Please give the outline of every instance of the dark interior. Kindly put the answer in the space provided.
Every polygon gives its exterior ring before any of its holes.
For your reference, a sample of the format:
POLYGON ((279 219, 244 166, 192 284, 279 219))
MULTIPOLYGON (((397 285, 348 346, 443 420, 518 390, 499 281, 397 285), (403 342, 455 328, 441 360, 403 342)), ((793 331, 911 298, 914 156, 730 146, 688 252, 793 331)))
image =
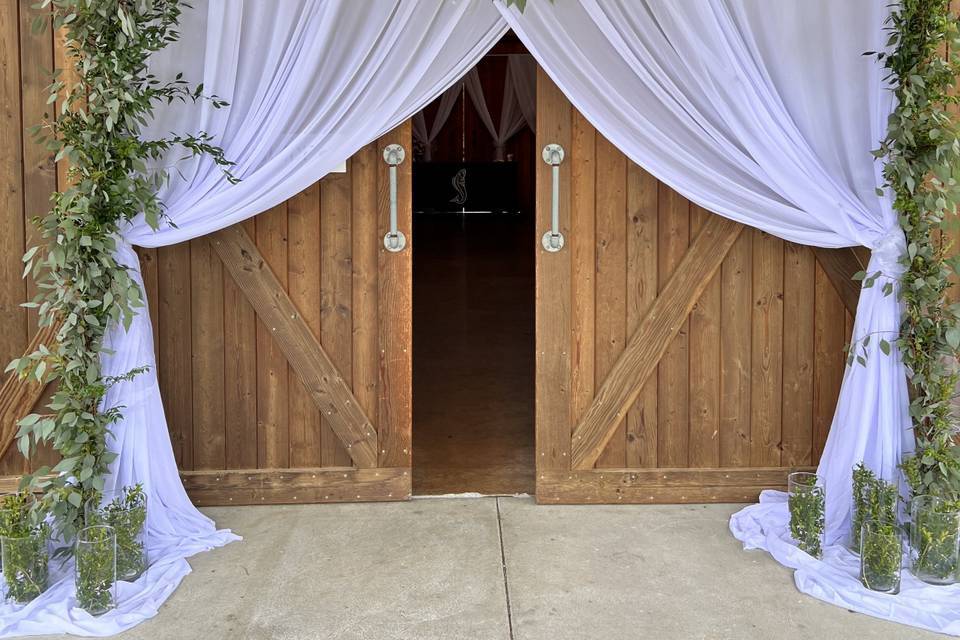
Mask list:
MULTIPOLYGON (((450 116, 431 148, 431 161, 425 161, 423 145, 415 145, 413 175, 414 228, 413 286, 413 491, 420 495, 474 492, 489 494, 532 493, 534 486, 534 183, 535 135, 527 126, 507 141, 503 161, 495 162, 494 144, 465 91, 461 92, 450 116)), ((508 54, 526 53, 510 33, 476 66, 488 107, 495 124, 500 116, 508 54)), ((429 124, 438 106, 435 102, 423 112, 429 124)))

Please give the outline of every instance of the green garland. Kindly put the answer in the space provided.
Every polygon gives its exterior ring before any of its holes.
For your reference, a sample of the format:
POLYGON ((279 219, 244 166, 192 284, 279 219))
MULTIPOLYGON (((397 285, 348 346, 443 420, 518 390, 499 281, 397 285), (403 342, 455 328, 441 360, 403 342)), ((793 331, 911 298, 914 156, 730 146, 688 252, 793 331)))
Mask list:
MULTIPOLYGON (((914 427, 917 453, 902 466, 914 493, 940 495, 952 501, 960 501, 960 451, 955 442, 958 431, 950 405, 958 380, 957 358, 960 353, 959 306, 948 302, 951 275, 957 274, 960 262, 944 232, 955 227, 955 212, 960 199, 957 177, 960 166, 960 143, 957 126, 947 108, 958 103, 954 91, 960 64, 957 19, 949 13, 948 0, 903 0, 894 7, 888 23, 890 53, 876 54, 889 72, 898 104, 889 120, 887 134, 875 156, 885 159, 885 187, 895 193, 894 205, 907 240, 907 253, 901 260, 906 269, 902 279, 901 294, 905 309, 897 343, 908 373, 911 390, 910 413, 914 427)), ((870 286, 879 274, 873 274, 863 286, 870 286)))
POLYGON ((59 113, 34 129, 35 136, 57 159, 69 161, 69 186, 51 197, 52 211, 34 220, 44 244, 26 251, 24 276, 34 275, 40 294, 25 306, 38 308, 40 327, 62 323, 54 344, 41 345, 36 352, 15 361, 8 367, 24 378, 57 383, 57 390, 47 407, 49 416, 30 415, 19 422, 18 447, 27 458, 38 443, 49 442, 62 458, 52 470, 44 467, 24 479, 24 484, 44 491, 43 509, 52 514, 63 540, 72 540, 82 522, 84 501, 103 490, 104 475, 115 456, 106 450, 109 429, 121 416, 121 407, 101 407, 107 388, 142 372, 139 368, 116 378, 104 378, 99 362, 106 330, 119 322, 127 328, 143 300, 140 288, 114 256, 122 224, 142 212, 150 225, 156 229, 163 219, 163 208, 156 194, 167 178, 166 170, 151 170, 170 148, 181 147, 186 157, 207 154, 226 171, 230 164, 205 133, 142 141, 140 132, 158 103, 209 99, 216 108, 226 104, 214 97, 205 98, 201 86, 193 88, 178 76, 173 82, 163 82, 149 74, 146 63, 150 55, 178 38, 177 25, 184 4, 179 0, 42 0, 34 28, 43 30, 52 12, 54 29, 64 29, 76 83, 66 83, 59 71, 49 88, 49 104, 60 101, 59 113))

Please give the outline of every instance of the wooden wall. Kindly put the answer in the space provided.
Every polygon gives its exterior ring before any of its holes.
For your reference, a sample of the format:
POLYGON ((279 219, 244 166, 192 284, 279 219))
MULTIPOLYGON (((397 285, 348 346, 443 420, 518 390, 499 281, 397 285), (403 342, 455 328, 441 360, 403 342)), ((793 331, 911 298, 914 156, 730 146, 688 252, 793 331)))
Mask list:
MULTIPOLYGON (((59 178, 51 156, 32 140, 26 129, 41 122, 56 104, 48 105, 46 88, 49 84, 55 57, 62 54, 50 28, 40 34, 32 34, 31 23, 35 12, 29 8, 32 3, 9 0, 0 3, 0 181, 0 322, 0 366, 5 367, 10 360, 21 355, 36 331, 36 314, 18 306, 36 293, 32 281, 21 279, 22 267, 21 257, 27 248, 34 245, 36 233, 29 220, 48 211, 50 194, 63 182, 62 171, 59 178)), ((21 473, 29 467, 12 446, 0 462, 0 476, 21 473)), ((42 465, 52 459, 48 452, 40 452, 35 462, 42 465)))

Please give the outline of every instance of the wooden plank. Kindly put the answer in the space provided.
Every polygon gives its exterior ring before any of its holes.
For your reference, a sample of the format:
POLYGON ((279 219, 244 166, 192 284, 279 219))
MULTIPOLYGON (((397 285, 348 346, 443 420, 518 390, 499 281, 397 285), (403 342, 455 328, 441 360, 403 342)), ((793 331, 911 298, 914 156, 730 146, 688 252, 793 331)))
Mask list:
MULTIPOLYGON (((627 207, 627 335, 633 335, 658 294, 658 180, 634 163, 628 163, 627 207)), ((626 466, 631 468, 642 467, 655 467, 657 463, 657 403, 658 383, 655 371, 643 387, 637 400, 630 409, 627 418, 626 466)))
POLYGON ((862 261, 855 248, 827 249, 813 246, 813 251, 819 264, 835 289, 847 310, 855 314, 860 292, 861 283, 852 279, 854 274, 866 268, 866 262, 862 261))
MULTIPOLYGON (((692 467, 718 467, 720 452, 719 441, 720 397, 721 293, 721 274, 718 270, 713 276, 691 312, 689 323, 689 404, 690 419, 688 464, 692 467)), ((691 204, 691 234, 695 235, 712 214, 706 210, 691 204)))
MULTIPOLYGON (((661 466, 682 467, 688 465, 689 430, 689 323, 685 316, 679 320, 676 334, 670 336, 658 365, 658 461, 661 466)), ((689 202, 665 185, 661 184, 659 196, 659 226, 658 273, 661 295, 677 270, 688 248, 690 239, 689 216, 689 202)), ((699 292, 689 302, 688 313, 699 296, 699 292)))
MULTIPOLYGON (((324 178, 321 185, 320 253, 321 257, 320 300, 321 343, 347 385, 352 387, 352 333, 353 321, 352 298, 352 225, 351 186, 349 174, 331 174, 324 178)), ((350 466, 350 458, 336 437, 327 421, 323 419, 321 431, 321 454, 322 466, 350 466)))
POLYGON ((158 252, 158 326, 159 342, 163 346, 158 355, 158 371, 164 406, 174 452, 179 469, 193 470, 193 425, 192 336, 189 328, 192 313, 190 288, 191 276, 190 244, 185 242, 162 248, 158 252))
POLYGON ((226 464, 225 447, 225 403, 224 339, 223 335, 224 319, 223 281, 222 264, 211 247, 208 239, 204 237, 190 241, 191 270, 192 280, 191 284, 192 364, 192 375, 195 387, 201 392, 194 394, 192 406, 194 431, 193 438, 193 460, 195 469, 224 469, 226 464))
MULTIPOLYGON (((288 291, 290 298, 314 336, 322 336, 321 313, 321 183, 317 182, 288 201, 288 227, 290 239, 288 261, 288 291)), ((302 382, 291 369, 289 379, 290 466, 295 467, 314 467, 322 465, 321 446, 321 414, 302 382)), ((342 450, 334 433, 329 431, 330 444, 342 450)), ((344 451, 342 466, 349 466, 350 460, 344 451)))
MULTIPOLYGON (((257 364, 258 468, 280 468, 289 467, 289 447, 288 366, 284 351, 278 341, 283 330, 276 322, 272 322, 257 309, 256 302, 240 280, 235 277, 236 281, 248 295, 258 312, 257 335, 257 364)), ((284 202, 257 216, 256 229, 256 247, 263 262, 262 267, 254 262, 255 267, 265 273, 268 269, 273 275, 271 296, 278 297, 286 289, 288 277, 287 224, 287 206, 284 202)), ((294 307, 287 316, 299 316, 294 307)), ((227 265, 233 275, 234 270, 227 265)))
POLYGON ((260 469, 182 472, 181 478, 191 500, 199 506, 352 502, 404 500, 409 499, 411 492, 410 472, 408 468, 357 469, 352 467, 326 468, 260 469))
POLYGON ((783 285, 783 240, 758 230, 753 230, 753 297, 751 431, 751 467, 780 466, 782 405, 783 285))
POLYGON ((158 306, 159 302, 159 278, 158 249, 137 247, 136 251, 140 264, 140 272, 143 283, 145 300, 148 310, 154 341, 154 354, 159 353, 159 337, 157 329, 159 322, 158 306))
MULTIPOLYGON (((626 342, 626 277, 627 265, 626 228, 626 157, 613 145, 598 134, 596 148, 597 161, 596 166, 597 185, 596 198, 596 365, 595 374, 598 380, 604 380, 622 352, 626 342)), ((624 413, 596 463, 597 467, 623 468, 626 464, 626 423, 628 411, 624 413)))
POLYGON ((685 323, 687 316, 742 229, 741 225, 718 216, 711 216, 704 224, 700 232, 676 268, 599 390, 593 403, 575 429, 572 443, 574 468, 583 469, 592 466, 605 445, 619 419, 633 403, 643 385, 666 351, 669 343, 685 323))
POLYGON ((755 502, 763 489, 786 489, 786 475, 794 469, 770 468, 706 468, 702 469, 666 468, 662 469, 601 469, 574 471, 544 471, 538 473, 537 502, 541 504, 586 504, 617 503, 649 504, 668 503, 732 503, 755 502))
MULTIPOLYGON (((22 380, 11 372, 6 377, 0 389, 0 458, 2 458, 14 440, 17 430, 17 422, 32 411, 42 396, 47 385, 42 385, 36 382, 22 380)), ((53 346, 61 325, 57 324, 41 328, 35 335, 21 355, 26 355, 32 353, 38 349, 40 345, 53 346)))
POLYGON ((845 307, 824 269, 818 265, 816 269, 815 284, 816 303, 815 308, 814 349, 813 434, 813 457, 810 463, 816 463, 819 459, 832 422, 844 370, 846 355, 844 351, 845 339, 845 328, 844 323, 845 307))
POLYGON ((23 265, 21 260, 25 242, 24 234, 23 149, 23 125, 21 117, 21 83, 19 59, 19 28, 18 2, 5 2, 0 5, 0 173, 5 181, 0 193, 0 256, 0 363, 4 368, 9 361, 20 355, 28 341, 27 313, 20 305, 26 298, 26 286, 21 276, 23 265))
MULTIPOLYGON (((25 222, 24 250, 38 244, 41 239, 32 221, 36 217, 42 216, 50 210, 50 196, 56 189, 56 173, 52 154, 42 145, 36 143, 26 130, 42 123, 51 108, 47 103, 48 93, 46 89, 51 80, 50 72, 53 68, 53 37, 50 17, 46 19, 47 27, 40 33, 34 33, 31 26, 38 12, 30 7, 30 3, 20 3, 20 67, 21 75, 23 142, 23 191, 25 222)), ((38 312, 31 308, 27 311, 28 323, 28 337, 37 330, 38 312)), ((37 291, 34 281, 29 277, 26 281, 26 299, 33 299, 37 291)))
MULTIPOLYGON (((225 447, 226 465, 228 469, 256 467, 258 458, 257 379, 257 318, 252 306, 229 272, 223 271, 224 309, 230 311, 224 315, 224 364, 225 384, 224 388, 226 433, 225 447)), ((255 217, 241 223, 249 237, 255 237, 255 217)))
POLYGON ((378 406, 379 373, 378 324, 378 250, 377 173, 378 147, 375 142, 359 150, 350 160, 353 242, 352 256, 353 264, 352 276, 353 308, 353 391, 362 410, 369 416, 376 415, 378 406))
POLYGON ((237 283, 246 294, 264 325, 269 328, 276 342, 339 437, 345 444, 358 467, 376 467, 376 431, 364 414, 350 390, 298 312, 275 275, 242 227, 235 225, 215 233, 212 240, 214 248, 237 283))
MULTIPOLYGON (((552 170, 541 160, 536 161, 536 216, 535 251, 536 289, 535 293, 536 389, 535 396, 536 462, 538 473, 543 470, 563 470, 570 468, 571 428, 571 303, 572 253, 567 250, 551 253, 541 249, 541 236, 551 228, 552 170)), ((542 149, 546 144, 557 143, 566 149, 572 149, 572 108, 566 98, 542 69, 538 67, 537 84, 537 148, 542 149)), ((569 159, 560 166, 560 229, 566 238, 571 234, 571 173, 574 160, 569 159)))
MULTIPOLYGON (((596 191, 597 169, 597 133, 591 124, 576 110, 572 110, 570 161, 570 233, 566 247, 570 250, 571 274, 570 284, 571 314, 570 320, 571 334, 570 396, 571 418, 575 424, 593 401, 596 375, 596 310, 597 226, 596 214, 597 196, 596 191)), ((546 179, 552 179, 547 172, 546 179)))
POLYGON ((751 428, 750 419, 751 386, 752 298, 752 237, 750 233, 742 233, 729 252, 722 266, 721 277, 723 293, 721 303, 720 423, 720 467, 741 467, 749 465, 751 428))
POLYGON ((813 391, 814 310, 816 305, 815 288, 815 258, 809 247, 785 242, 784 249, 784 294, 783 367, 782 441, 781 466, 808 465, 812 463, 813 391))
MULTIPOLYGON (((412 228, 412 159, 410 155, 397 169, 398 228, 406 235, 407 246, 402 252, 390 253, 384 248, 382 239, 389 229, 389 169, 381 156, 377 163, 378 233, 372 240, 378 245, 378 314, 380 387, 378 400, 379 454, 381 467, 410 467, 412 456, 412 255, 414 248, 412 228)), ((378 140, 379 154, 388 144, 399 143, 406 149, 411 149, 412 140, 410 120, 378 140)))

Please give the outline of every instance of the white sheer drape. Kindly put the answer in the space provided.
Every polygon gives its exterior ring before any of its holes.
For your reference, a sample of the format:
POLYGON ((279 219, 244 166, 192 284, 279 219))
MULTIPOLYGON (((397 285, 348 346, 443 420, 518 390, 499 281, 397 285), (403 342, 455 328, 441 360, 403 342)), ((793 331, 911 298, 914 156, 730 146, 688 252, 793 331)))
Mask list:
POLYGON ((472 69, 464 79, 464 85, 478 116, 494 142, 494 160, 503 161, 506 143, 526 125, 535 130, 535 78, 536 66, 531 57, 523 54, 509 55, 504 78, 504 83, 499 122, 495 125, 489 109, 487 100, 476 68, 472 69), (515 58, 524 58, 526 62, 514 61, 515 58), (529 82, 527 86, 516 87, 523 82, 529 82), (521 105, 521 96, 525 102, 521 105))
MULTIPOLYGON (((899 480, 899 462, 913 447, 905 371, 898 353, 882 354, 878 339, 896 336, 901 310, 896 293, 905 245, 889 195, 876 195, 883 165, 869 154, 883 136, 894 101, 879 63, 863 52, 884 50, 888 3, 873 0, 780 2, 774 10, 762 0, 708 0, 680 3, 663 0, 584 0, 574 3, 531 1, 523 14, 497 4, 515 32, 576 107, 609 140, 656 177, 704 208, 794 242, 825 247, 864 245, 873 250, 868 271, 886 274, 875 287, 862 290, 853 331, 854 344, 870 335, 866 366, 847 366, 835 415, 818 471, 826 482, 828 544, 843 542, 849 526, 852 466, 862 461, 884 478, 899 480), (894 282, 894 295, 884 296, 880 290, 886 281, 894 282)), ((960 590, 927 587, 908 576, 898 603, 862 588, 848 553, 839 545, 829 547, 825 563, 814 560, 789 543, 785 501, 779 492, 765 492, 761 502, 733 516, 730 529, 749 547, 767 549, 781 562, 795 568, 797 586, 817 597, 870 614, 943 631, 960 632, 960 590)))
POLYGON ((424 145, 424 161, 431 161, 433 144, 436 138, 442 130, 462 93, 462 82, 458 82, 442 93, 437 110, 428 128, 424 111, 417 112, 412 119, 412 136, 424 145))
MULTIPOLYGON (((209 159, 180 163, 162 197, 174 225, 154 232, 140 219, 128 227, 117 255, 139 279, 139 263, 131 245, 157 247, 201 236, 254 215, 293 196, 342 163, 358 149, 409 118, 464 75, 507 29, 491 3, 441 0, 383 0, 374 3, 314 0, 288 0, 278 3, 249 0, 196 0, 182 18, 182 39, 152 60, 153 71, 162 79, 180 71, 230 103, 229 109, 187 106, 162 107, 145 136, 204 130, 215 136, 243 182, 232 186, 209 159)), ((102 363, 104 376, 122 374, 137 366, 151 366, 150 372, 112 389, 105 402, 123 405, 123 421, 115 426, 112 448, 119 453, 107 488, 143 482, 149 498, 148 526, 151 567, 136 583, 121 585, 119 608, 96 619, 76 608, 69 565, 57 574, 57 584, 28 606, 0 605, 0 637, 55 633, 101 636, 115 634, 153 616, 190 568, 184 557, 237 538, 195 510, 183 489, 172 450, 156 378, 152 331, 148 311, 142 308, 128 331, 115 327, 107 337, 102 363)))

